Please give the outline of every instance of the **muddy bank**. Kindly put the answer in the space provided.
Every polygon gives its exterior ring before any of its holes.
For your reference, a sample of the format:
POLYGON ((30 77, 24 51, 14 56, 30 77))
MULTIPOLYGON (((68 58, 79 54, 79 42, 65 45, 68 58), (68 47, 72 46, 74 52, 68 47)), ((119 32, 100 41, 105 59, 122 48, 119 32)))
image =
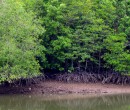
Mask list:
POLYGON ((54 94, 62 94, 60 95, 65 94, 115 94, 126 93, 130 93, 130 86, 128 85, 121 85, 109 84, 93 83, 95 84, 90 83, 86 84, 87 83, 68 83, 53 81, 48 81, 42 82, 43 81, 39 82, 39 83, 26 86, 14 86, 16 85, 8 87, 0 86, 0 94, 30 94, 34 95, 33 94, 39 95, 46 94, 44 95, 49 94, 47 95, 54 94))
POLYGON ((120 85, 108 84, 94 83, 96 84, 91 83, 87 84, 83 83, 68 83, 53 81, 48 81, 37 85, 38 89, 37 88, 33 88, 32 91, 32 93, 37 94, 49 94, 47 93, 52 94, 70 94, 74 93, 79 94, 91 94, 89 93, 98 94, 113 94, 126 93, 130 93, 130 86, 128 85, 123 85, 125 86, 120 85))

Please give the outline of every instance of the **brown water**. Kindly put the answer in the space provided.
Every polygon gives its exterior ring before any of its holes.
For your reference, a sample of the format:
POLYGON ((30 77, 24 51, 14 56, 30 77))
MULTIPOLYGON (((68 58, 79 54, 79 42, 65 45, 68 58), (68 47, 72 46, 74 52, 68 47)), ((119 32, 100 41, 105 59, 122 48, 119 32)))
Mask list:
POLYGON ((120 95, 102 96, 96 96, 92 97, 90 96, 86 96, 84 95, 80 97, 80 96, 77 97, 72 95, 66 96, 19 96, 0 96, 0 110, 130 110, 130 95, 126 95, 128 94, 124 95, 120 95))

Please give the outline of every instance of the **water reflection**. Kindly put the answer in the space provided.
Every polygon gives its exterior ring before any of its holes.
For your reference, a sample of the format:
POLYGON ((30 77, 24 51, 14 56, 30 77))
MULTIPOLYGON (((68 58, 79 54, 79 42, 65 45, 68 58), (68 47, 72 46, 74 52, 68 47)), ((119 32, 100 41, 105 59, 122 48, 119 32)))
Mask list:
POLYGON ((0 110, 130 110, 130 95, 114 95, 112 96, 104 96, 84 98, 80 98, 74 99, 70 98, 63 100, 63 99, 51 100, 49 96, 47 101, 47 97, 42 96, 42 97, 37 96, 32 97, 28 96, 0 96, 0 110))

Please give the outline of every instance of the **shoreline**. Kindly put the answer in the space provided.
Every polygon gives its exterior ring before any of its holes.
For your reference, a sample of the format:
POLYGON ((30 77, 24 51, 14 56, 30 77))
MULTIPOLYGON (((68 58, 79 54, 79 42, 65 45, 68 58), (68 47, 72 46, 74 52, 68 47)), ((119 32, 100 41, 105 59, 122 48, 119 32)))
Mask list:
POLYGON ((17 86, 5 87, 0 86, 0 94, 20 94, 27 95, 25 94, 32 95, 61 95, 78 94, 84 95, 91 94, 97 94, 101 95, 108 94, 130 94, 130 85, 121 85, 109 84, 93 83, 70 83, 60 82, 51 80, 49 81, 41 81, 36 84, 32 84, 27 86, 17 86))
MULTIPOLYGON (((38 84, 40 85, 39 88, 41 88, 41 92, 43 92, 40 94, 60 94, 58 95, 62 94, 60 95, 65 94, 121 94, 125 93, 129 94, 130 92, 130 86, 128 85, 121 85, 109 84, 93 83, 67 83, 63 82, 51 81, 46 81, 48 82, 44 82, 44 84, 38 84)), ((40 91, 37 91, 37 89, 35 88, 33 90, 34 92, 32 93, 36 94, 38 92, 38 95, 40 91)))

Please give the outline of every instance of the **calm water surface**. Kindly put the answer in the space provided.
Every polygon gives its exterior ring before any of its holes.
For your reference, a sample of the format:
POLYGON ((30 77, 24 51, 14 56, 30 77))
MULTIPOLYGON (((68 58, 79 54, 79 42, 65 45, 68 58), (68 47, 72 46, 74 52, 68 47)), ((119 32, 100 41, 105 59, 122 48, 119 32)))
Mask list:
POLYGON ((80 97, 76 97, 69 95, 71 96, 22 96, 18 95, 20 96, 0 96, 0 110, 130 110, 130 95, 120 95, 102 96, 88 97, 84 95, 85 96, 80 97))

